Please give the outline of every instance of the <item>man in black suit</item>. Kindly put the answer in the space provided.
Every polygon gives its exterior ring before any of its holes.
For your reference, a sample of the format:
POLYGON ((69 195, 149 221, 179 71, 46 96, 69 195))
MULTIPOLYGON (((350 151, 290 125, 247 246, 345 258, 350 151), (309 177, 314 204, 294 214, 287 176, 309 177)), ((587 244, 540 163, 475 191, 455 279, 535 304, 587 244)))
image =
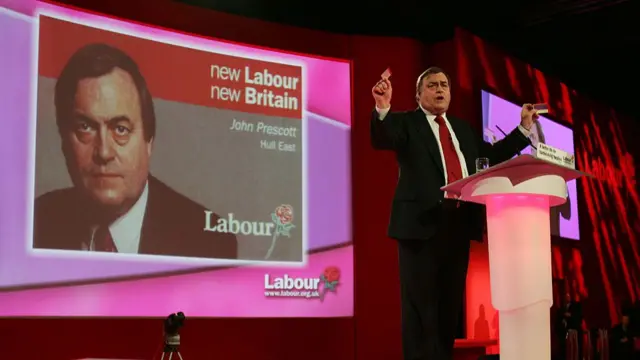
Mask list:
MULTIPOLYGON (((62 71, 55 88, 56 119, 68 172, 74 186, 68 189, 56 190, 40 196, 35 203, 34 226, 34 248, 77 250, 233 259, 237 257, 237 242, 234 234, 204 232, 206 209, 170 188, 149 174, 149 165, 155 136, 156 122, 152 99, 143 76, 134 60, 120 50, 104 44, 92 44, 79 49, 70 59, 62 71)), ((217 221, 218 215, 211 215, 213 222, 217 221)))
POLYGON ((567 293, 561 309, 559 309, 559 315, 558 319, 559 323, 559 333, 558 333, 560 345, 560 355, 565 356, 567 349, 567 335, 570 330, 575 330, 577 334, 578 344, 578 350, 579 358, 581 358, 583 342, 583 338, 582 323, 583 319, 582 312, 582 306, 580 302, 573 300, 570 293, 567 293))
POLYGON ((612 360, 638 360, 638 353, 635 348, 636 334, 633 333, 632 325, 630 314, 624 312, 621 319, 621 323, 612 328, 610 336, 610 353, 612 360))
POLYGON ((460 202, 439 190, 444 185, 474 173, 476 158, 487 157, 493 165, 511 158, 528 145, 529 129, 538 117, 530 103, 523 106, 520 125, 502 140, 491 145, 482 141, 465 121, 446 115, 450 100, 450 78, 441 68, 433 67, 426 70, 418 79, 416 87, 416 100, 419 105, 417 110, 405 112, 390 112, 392 89, 389 79, 381 79, 371 90, 377 106, 370 121, 372 146, 376 149, 395 151, 399 167, 399 178, 393 202, 388 235, 398 241, 402 305, 403 353, 406 360, 451 360, 459 314, 462 303, 469 256, 470 239, 481 239, 485 221, 482 206, 460 202))

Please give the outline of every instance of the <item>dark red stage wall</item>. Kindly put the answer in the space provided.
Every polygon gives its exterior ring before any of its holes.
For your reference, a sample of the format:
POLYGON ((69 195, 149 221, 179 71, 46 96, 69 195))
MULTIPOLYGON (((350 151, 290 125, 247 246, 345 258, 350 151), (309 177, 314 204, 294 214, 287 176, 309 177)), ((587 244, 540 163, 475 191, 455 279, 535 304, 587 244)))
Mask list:
MULTIPOLYGON (((186 359, 329 359, 387 360, 400 358, 400 311, 396 246, 385 235, 391 198, 397 175, 393 155, 372 151, 369 143, 368 118, 373 105, 369 90, 387 65, 394 69, 394 109, 410 109, 416 107, 413 99, 416 76, 428 65, 437 64, 449 71, 454 80, 452 114, 465 118, 476 125, 480 124, 479 89, 488 86, 497 94, 513 101, 548 102, 557 116, 565 119, 575 127, 580 167, 590 168, 586 165, 598 167, 598 178, 580 183, 586 194, 579 200, 584 205, 581 211, 583 240, 578 243, 560 243, 554 253, 554 275, 561 286, 581 296, 588 308, 597 310, 592 322, 607 325, 616 318, 616 306, 624 299, 635 300, 640 295, 637 241, 632 232, 639 233, 637 189, 628 186, 635 178, 635 159, 639 158, 637 148, 631 149, 637 129, 630 121, 606 107, 595 105, 568 88, 487 45, 480 39, 460 31, 453 40, 433 46, 425 46, 414 40, 331 34, 279 25, 194 8, 166 0, 102 0, 70 0, 65 3, 119 17, 191 33, 299 52, 354 60, 353 197, 356 286, 355 319, 194 319, 184 328, 183 353, 186 359), (623 163, 615 158, 621 154, 628 154, 630 161, 623 163), (610 178, 610 172, 621 175, 610 178)), ((160 342, 160 319, 0 319, 6 356, 23 359, 66 359, 85 356, 149 358, 160 342)), ((481 245, 472 257, 483 259, 481 245)), ((477 308, 479 300, 470 299, 468 306, 477 308)), ((483 262, 479 260, 474 266, 482 271, 483 262)), ((488 283, 478 287, 488 292, 488 283)))
MULTIPOLYGON (((463 31, 457 31, 453 41, 430 46, 431 60, 446 68, 454 78, 452 113, 471 121, 476 127, 481 125, 479 94, 480 89, 486 89, 515 103, 545 102, 551 106, 550 117, 573 127, 578 168, 595 175, 593 179, 582 179, 578 185, 581 241, 554 241, 553 248, 554 305, 558 305, 567 293, 584 303, 585 327, 607 327, 617 322, 622 307, 640 299, 640 258, 639 254, 640 214, 636 171, 640 157, 639 135, 640 127, 634 120, 592 100, 555 79, 508 55, 479 38, 463 31)), ((486 246, 477 244, 473 247, 467 289, 467 337, 475 338, 474 323, 478 316, 480 304, 486 308, 491 337, 498 336, 497 316, 493 316, 488 291, 488 263, 486 246)), ((584 73, 588 77, 606 76, 606 71, 594 69, 594 73, 584 73)))

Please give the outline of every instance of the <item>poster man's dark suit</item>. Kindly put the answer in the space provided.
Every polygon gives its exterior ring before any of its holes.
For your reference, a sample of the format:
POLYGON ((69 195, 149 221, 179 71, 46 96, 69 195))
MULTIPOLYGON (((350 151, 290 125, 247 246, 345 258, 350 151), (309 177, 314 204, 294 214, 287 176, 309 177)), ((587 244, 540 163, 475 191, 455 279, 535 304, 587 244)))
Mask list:
MULTIPOLYGON (((463 297, 471 239, 481 239, 485 223, 484 206, 444 198, 444 194, 440 189, 445 183, 444 169, 439 145, 425 113, 419 107, 416 111, 388 113, 381 122, 378 112, 374 110, 370 121, 372 146, 378 150, 394 150, 399 166, 399 177, 392 206, 388 235, 398 241, 402 305, 403 348, 406 359, 450 359, 463 297)), ((475 160, 480 157, 488 157, 492 165, 510 159, 529 144, 525 135, 518 128, 493 145, 483 142, 465 121, 446 115, 463 154, 468 175, 475 173, 475 160)))
MULTIPOLYGON (((138 253, 142 254, 237 259, 237 243, 235 235, 229 233, 207 232, 203 231, 205 223, 205 208, 173 190, 155 178, 149 177, 149 193, 141 233, 138 253)), ((81 250, 84 243, 91 238, 91 227, 92 221, 88 207, 74 187, 46 193, 36 200, 34 218, 34 248, 74 250, 81 250)), ((218 216, 212 215, 212 223, 217 222, 218 216)))

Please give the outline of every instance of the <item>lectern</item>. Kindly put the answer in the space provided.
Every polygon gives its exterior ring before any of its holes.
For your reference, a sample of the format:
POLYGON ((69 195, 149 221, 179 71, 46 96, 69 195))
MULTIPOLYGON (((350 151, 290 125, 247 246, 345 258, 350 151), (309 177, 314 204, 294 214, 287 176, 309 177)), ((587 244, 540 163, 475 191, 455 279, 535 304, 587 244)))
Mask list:
POLYGON ((566 182, 587 175, 579 171, 543 160, 530 155, 522 155, 445 186, 442 190, 458 195, 462 201, 486 204, 492 306, 499 311, 500 341, 500 359, 505 360, 547 360, 551 359, 550 324, 550 308, 553 304, 550 220, 550 208, 566 202, 567 192, 566 182))

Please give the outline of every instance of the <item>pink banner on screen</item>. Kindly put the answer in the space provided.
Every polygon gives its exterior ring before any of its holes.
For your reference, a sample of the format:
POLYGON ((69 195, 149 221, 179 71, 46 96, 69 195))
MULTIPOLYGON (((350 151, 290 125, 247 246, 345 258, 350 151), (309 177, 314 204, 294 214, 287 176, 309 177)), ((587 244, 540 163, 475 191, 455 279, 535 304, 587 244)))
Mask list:
POLYGON ((150 317, 182 311, 188 316, 205 317, 330 317, 353 316, 353 289, 352 246, 311 255, 306 269, 239 268, 110 283, 20 291, 0 294, 0 316, 137 316, 150 317), (287 286, 293 289, 265 289, 265 274, 272 282, 277 278, 286 278, 293 279, 304 279, 313 286, 308 289, 296 289, 295 284, 287 286), (320 278, 329 267, 339 270, 329 280, 336 283, 328 288, 320 278), (288 291, 291 296, 275 296, 278 291, 288 291), (317 290, 324 296, 321 300, 312 293, 317 290), (302 295, 303 291, 311 291, 310 299, 302 295), (315 279, 320 279, 315 290, 313 284, 315 279))

